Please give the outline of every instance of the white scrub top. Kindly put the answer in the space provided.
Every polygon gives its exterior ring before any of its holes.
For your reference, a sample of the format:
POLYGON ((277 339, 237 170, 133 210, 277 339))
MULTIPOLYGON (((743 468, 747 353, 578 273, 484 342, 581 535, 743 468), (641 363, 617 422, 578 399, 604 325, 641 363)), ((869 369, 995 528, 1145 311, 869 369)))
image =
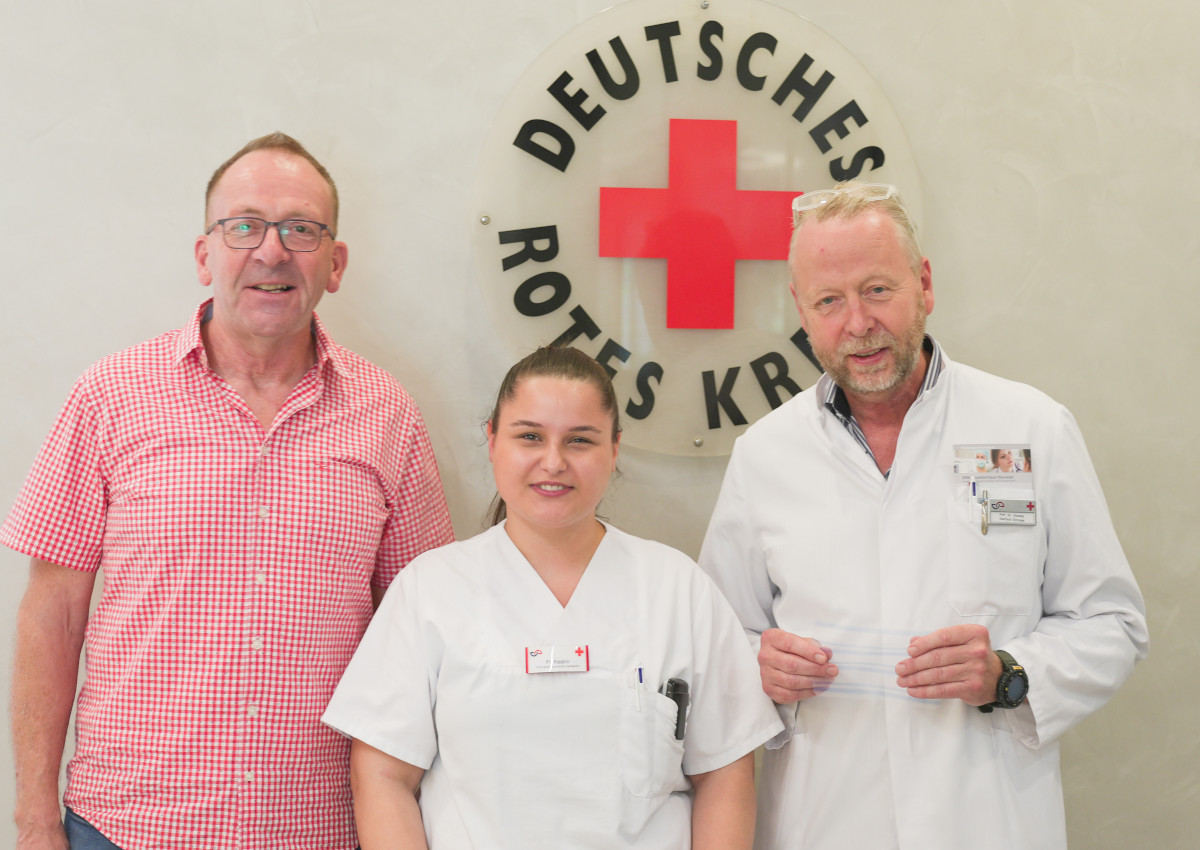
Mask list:
POLYGON ((472 539, 427 552, 412 562, 393 583, 338 687, 322 720, 334 728, 426 771, 419 801, 430 848, 690 847, 690 775, 729 765, 783 729, 770 700, 762 692, 756 661, 733 612, 711 581, 685 555, 661 544, 636 538, 609 526, 567 606, 559 602, 499 525, 472 539), (552 646, 584 650, 591 666, 587 672, 526 673, 527 652, 552 646), (691 702, 683 741, 675 740, 676 704, 657 691, 672 676, 688 682, 691 702))

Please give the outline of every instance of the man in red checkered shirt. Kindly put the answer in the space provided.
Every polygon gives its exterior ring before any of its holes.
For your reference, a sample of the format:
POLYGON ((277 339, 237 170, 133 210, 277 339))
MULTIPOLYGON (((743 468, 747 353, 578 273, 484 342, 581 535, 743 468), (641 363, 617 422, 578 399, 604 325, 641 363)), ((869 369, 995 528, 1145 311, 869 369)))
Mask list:
POLYGON ((421 551, 452 540, 450 522, 428 437, 416 405, 388 374, 331 341, 313 312, 324 293, 337 291, 347 264, 347 246, 335 239, 338 199, 328 172, 294 139, 277 133, 252 142, 217 170, 207 190, 205 232, 194 244, 199 279, 213 293, 185 327, 99 361, 77 383, 0 534, 0 542, 32 557, 30 580, 19 614, 12 703, 20 847, 206 848, 353 848, 356 842, 348 778, 348 741, 318 722, 322 711, 386 587, 401 568, 421 551), (78 700, 75 753, 68 766, 66 827, 59 816, 58 779, 83 644, 88 672, 78 700), (103 594, 88 618, 95 575, 104 569, 103 594))

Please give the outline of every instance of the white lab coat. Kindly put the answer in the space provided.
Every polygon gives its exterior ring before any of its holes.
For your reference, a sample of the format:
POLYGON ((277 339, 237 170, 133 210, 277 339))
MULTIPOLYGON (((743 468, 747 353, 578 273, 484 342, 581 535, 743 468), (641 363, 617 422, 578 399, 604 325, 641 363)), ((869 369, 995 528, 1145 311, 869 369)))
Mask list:
POLYGON ((499 525, 474 538, 425 553, 406 568, 391 587, 322 718, 335 729, 426 770, 419 802, 431 848, 690 847, 691 795, 686 774, 704 773, 731 763, 781 731, 779 717, 761 690, 757 666, 736 617, 709 579, 686 556, 666 546, 633 537, 609 526, 568 605, 563 608, 499 525), (529 675, 524 666, 527 647, 587 647, 590 671, 529 675), (656 690, 671 676, 689 682, 691 703, 683 742, 674 739, 676 705, 656 690))
POLYGON ((937 382, 908 410, 887 479, 811 388, 756 423, 736 443, 699 560, 738 612, 755 648, 762 631, 775 626, 831 646, 841 674, 828 692, 796 705, 778 707, 789 732, 769 744, 759 785, 757 847, 788 850, 1065 848, 1066 842, 1057 738, 1108 699, 1147 650, 1144 604, 1121 548, 1081 435, 1069 411, 1034 389, 949 362, 937 382), (1021 709, 984 714, 958 700, 915 700, 895 684, 894 665, 905 657, 909 638, 962 622, 987 625, 994 648, 1008 650, 1029 673, 1030 697, 1021 709), (981 535, 979 509, 961 500, 952 475, 954 445, 1031 445, 1039 522, 1035 527, 993 526, 981 535))

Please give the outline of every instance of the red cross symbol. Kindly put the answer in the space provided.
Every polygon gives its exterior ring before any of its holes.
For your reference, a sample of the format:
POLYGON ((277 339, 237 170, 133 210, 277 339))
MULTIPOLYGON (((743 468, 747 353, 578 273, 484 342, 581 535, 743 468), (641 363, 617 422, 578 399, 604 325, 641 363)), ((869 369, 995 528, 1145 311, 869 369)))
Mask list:
POLYGON ((578 656, 582 656, 584 653, 584 649, 581 647, 577 647, 576 651, 575 649, 575 654, 578 656))
POLYGON ((600 188, 599 254, 603 257, 665 258, 667 262, 667 328, 734 328, 735 264, 737 260, 786 260, 791 230, 791 202, 800 191, 738 191, 737 186, 737 121, 670 119, 669 188, 600 188))
POLYGON ((1027 510, 1031 512, 1035 509, 1035 505, 1032 501, 1027 504, 1027 510))

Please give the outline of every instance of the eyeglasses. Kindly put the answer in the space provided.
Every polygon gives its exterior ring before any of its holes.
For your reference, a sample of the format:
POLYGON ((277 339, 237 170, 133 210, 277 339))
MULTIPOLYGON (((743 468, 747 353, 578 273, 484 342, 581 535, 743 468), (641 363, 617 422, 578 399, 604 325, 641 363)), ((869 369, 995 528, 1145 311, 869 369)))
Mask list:
POLYGON ((838 196, 854 191, 864 202, 877 202, 886 200, 898 195, 898 190, 894 185, 884 184, 858 184, 839 188, 820 190, 803 194, 795 198, 792 205, 794 224, 798 224, 803 213, 816 209, 828 203, 838 196))
POLYGON ((255 217, 232 217, 218 220, 205 231, 207 235, 220 225, 225 244, 232 249, 251 250, 261 246, 270 227, 276 227, 282 246, 292 252, 311 252, 319 249, 324 233, 328 232, 333 239, 333 231, 323 223, 301 219, 292 219, 280 221, 268 221, 255 217))

